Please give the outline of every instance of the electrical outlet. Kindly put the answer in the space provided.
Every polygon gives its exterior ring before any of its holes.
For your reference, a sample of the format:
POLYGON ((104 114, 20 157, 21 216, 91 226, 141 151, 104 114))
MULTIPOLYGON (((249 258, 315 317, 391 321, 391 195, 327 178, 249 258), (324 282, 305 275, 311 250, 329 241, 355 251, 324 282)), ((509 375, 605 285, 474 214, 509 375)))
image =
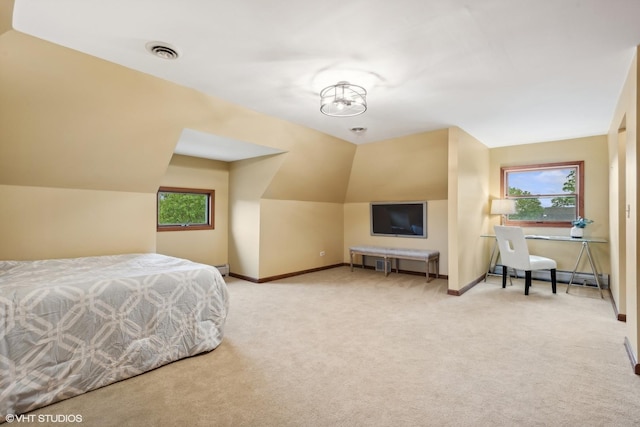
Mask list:
POLYGON ((325 256, 325 251, 320 251, 320 256, 325 256))

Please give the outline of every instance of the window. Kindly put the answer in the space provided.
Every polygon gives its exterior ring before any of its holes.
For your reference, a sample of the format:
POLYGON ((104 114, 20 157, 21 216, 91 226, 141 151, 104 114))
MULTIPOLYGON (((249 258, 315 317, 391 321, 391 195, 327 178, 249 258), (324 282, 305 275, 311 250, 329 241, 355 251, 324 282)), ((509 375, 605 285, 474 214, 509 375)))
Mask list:
POLYGON ((157 231, 177 231, 214 229, 214 220, 213 216, 214 208, 214 190, 189 189, 185 188, 160 187, 157 196, 157 231))
POLYGON ((501 168, 501 193, 503 198, 516 200, 516 213, 507 216, 506 224, 520 226, 557 227, 570 227, 572 222, 579 216, 583 216, 584 204, 583 198, 584 192, 584 162, 580 161, 544 164, 526 166, 506 167, 501 168))

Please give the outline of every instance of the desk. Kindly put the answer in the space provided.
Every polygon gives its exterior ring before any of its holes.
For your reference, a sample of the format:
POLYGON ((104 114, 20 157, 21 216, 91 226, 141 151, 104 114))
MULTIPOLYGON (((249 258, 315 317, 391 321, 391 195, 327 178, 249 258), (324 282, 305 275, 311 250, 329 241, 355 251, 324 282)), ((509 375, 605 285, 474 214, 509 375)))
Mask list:
MULTIPOLYGON (((573 284, 573 281, 583 254, 586 253, 587 257, 597 285, 600 292, 601 298, 604 298, 603 292, 599 276, 589 244, 592 243, 607 243, 607 240, 600 238, 592 238, 588 237, 578 238, 574 238, 566 236, 529 235, 525 235, 526 239, 555 241, 560 242, 581 243, 581 248, 571 275, 567 288, 566 293, 568 293, 571 286, 579 286, 573 284)), ((481 235, 481 237, 486 237, 493 238, 494 242, 485 279, 486 283, 486 277, 491 274, 491 270, 495 266, 494 259, 498 260, 499 254, 496 254, 497 250, 497 240, 495 239, 495 235, 481 235)))

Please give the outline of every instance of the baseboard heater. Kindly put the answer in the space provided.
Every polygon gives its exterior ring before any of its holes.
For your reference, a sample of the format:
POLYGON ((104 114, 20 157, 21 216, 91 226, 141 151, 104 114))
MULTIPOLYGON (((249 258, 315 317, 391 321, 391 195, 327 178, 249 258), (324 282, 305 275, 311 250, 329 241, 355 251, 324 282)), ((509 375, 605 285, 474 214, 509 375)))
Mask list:
POLYGON ((222 265, 214 266, 218 269, 222 276, 228 276, 229 274, 229 264, 226 264, 222 265))
MULTIPOLYGON (((425 274, 425 269, 424 262, 411 260, 402 260, 398 260, 401 271, 414 273, 425 274)), ((376 271, 384 272, 384 258, 376 258, 373 256, 367 256, 366 259, 365 266, 372 268, 376 271)), ((387 271, 391 272, 392 261, 389 258, 387 261, 387 271)))
MULTIPOLYGON (((576 272, 572 284, 597 287, 594 274, 585 272, 576 272)), ((569 283, 572 273, 571 271, 565 271, 557 270, 556 277, 557 282, 562 283, 569 283)), ((548 271, 540 270, 538 271, 532 271, 532 279, 543 281, 550 281, 550 275, 548 271)), ((609 289, 609 275, 599 274, 600 283, 603 289, 609 289)), ((493 274, 498 275, 502 275, 502 266, 499 265, 494 267, 493 274)), ((517 271, 517 276, 520 278, 524 278, 524 271, 517 271)), ((510 272, 513 276, 513 271, 511 268, 510 272)))
MULTIPOLYGON (((384 272, 385 270, 384 260, 375 260, 375 271, 380 271, 384 272)), ((391 272, 391 261, 389 260, 387 260, 387 267, 386 271, 389 272, 391 272)))

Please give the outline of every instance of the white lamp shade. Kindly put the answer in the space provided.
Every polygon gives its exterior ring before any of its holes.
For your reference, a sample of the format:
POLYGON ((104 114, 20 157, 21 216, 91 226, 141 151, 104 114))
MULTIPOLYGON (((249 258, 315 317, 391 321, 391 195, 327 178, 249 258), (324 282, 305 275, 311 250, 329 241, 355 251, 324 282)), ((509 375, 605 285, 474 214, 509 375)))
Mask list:
POLYGON ((515 200, 509 199, 493 199, 491 205, 491 214, 498 214, 502 215, 515 214, 516 212, 516 205, 515 200))

